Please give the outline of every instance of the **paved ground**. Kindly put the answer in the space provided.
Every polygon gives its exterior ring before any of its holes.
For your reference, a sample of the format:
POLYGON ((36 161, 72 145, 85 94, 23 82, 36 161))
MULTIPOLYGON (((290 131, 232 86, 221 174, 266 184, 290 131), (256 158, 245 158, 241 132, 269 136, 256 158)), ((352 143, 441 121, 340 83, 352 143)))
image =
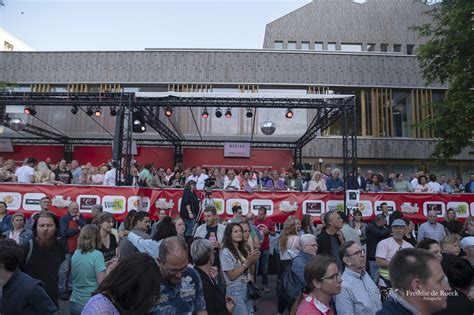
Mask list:
MULTIPOLYGON (((270 293, 265 294, 261 299, 257 301, 257 315, 272 315, 277 313, 277 307, 276 288, 275 290, 276 284, 276 276, 269 276, 269 283, 270 293)), ((60 315, 69 315, 69 302, 65 301, 60 301, 60 315)))

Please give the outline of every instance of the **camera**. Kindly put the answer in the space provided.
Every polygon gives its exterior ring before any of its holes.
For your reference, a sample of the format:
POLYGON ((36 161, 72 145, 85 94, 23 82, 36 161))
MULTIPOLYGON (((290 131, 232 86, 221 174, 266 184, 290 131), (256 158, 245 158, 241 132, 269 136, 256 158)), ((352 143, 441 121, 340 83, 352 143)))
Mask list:
POLYGON ((208 188, 210 188, 214 186, 215 184, 215 180, 212 178, 211 177, 207 178, 204 182, 204 186, 208 188))

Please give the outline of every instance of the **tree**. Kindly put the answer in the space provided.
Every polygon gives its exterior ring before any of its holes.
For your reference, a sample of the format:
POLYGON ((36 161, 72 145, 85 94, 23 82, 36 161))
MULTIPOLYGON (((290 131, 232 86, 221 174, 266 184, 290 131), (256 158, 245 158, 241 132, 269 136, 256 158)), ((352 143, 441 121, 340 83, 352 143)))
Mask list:
MULTIPOLYGON (((433 128, 439 136, 439 140, 431 156, 440 164, 444 163, 452 157, 460 153, 464 148, 473 146, 471 139, 474 134, 474 23, 474 2, 463 0, 445 0, 435 5, 428 13, 432 18, 432 22, 415 28, 419 35, 428 39, 426 43, 420 46, 417 51, 417 57, 423 76, 428 83, 437 82, 448 85, 447 95, 440 101, 432 103, 434 110, 435 116, 425 120, 420 124, 420 128, 433 128)), ((427 4, 428 0, 422 0, 427 4)))

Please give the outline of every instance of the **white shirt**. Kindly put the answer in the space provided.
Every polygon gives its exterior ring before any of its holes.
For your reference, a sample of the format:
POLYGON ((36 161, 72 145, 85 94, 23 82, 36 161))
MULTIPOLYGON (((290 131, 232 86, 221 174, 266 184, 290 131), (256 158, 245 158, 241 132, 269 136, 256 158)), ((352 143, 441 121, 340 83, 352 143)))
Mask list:
POLYGON ((432 191, 437 193, 442 191, 442 186, 437 182, 429 182, 428 185, 431 189, 432 191))
POLYGON ((209 176, 205 174, 202 173, 198 176, 191 175, 186 179, 186 183, 192 180, 196 181, 196 189, 201 190, 205 189, 204 188, 205 181, 209 176))
POLYGON ((103 185, 108 186, 115 186, 116 172, 116 168, 112 168, 112 169, 106 172, 104 178, 103 185))
POLYGON ((224 180, 224 189, 228 189, 230 186, 231 190, 232 188, 238 190, 240 189, 240 182, 238 178, 236 177, 235 176, 233 180, 231 180, 226 176, 224 180))
POLYGON ((29 177, 33 176, 34 179, 35 173, 35 172, 33 168, 27 165, 21 167, 16 170, 15 175, 17 177, 17 181, 20 183, 32 183, 31 178, 29 177))
POLYGON ((410 182, 412 189, 415 190, 417 188, 418 184, 418 180, 415 176, 415 178, 413 178, 410 182))

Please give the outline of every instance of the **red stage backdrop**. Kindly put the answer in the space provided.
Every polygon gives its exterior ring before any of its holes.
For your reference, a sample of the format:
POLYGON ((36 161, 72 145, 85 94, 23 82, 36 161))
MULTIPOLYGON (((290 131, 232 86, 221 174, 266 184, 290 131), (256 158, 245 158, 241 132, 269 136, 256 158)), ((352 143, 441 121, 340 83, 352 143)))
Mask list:
MULTIPOLYGON (((66 206, 72 201, 77 201, 81 212, 88 216, 93 205, 102 204, 105 211, 111 212, 117 220, 123 220, 129 210, 135 209, 149 212, 152 219, 156 219, 157 209, 166 209, 171 216, 176 216, 179 212, 179 207, 183 191, 178 189, 156 190, 152 189, 124 187, 88 186, 62 186, 42 185, 0 184, 0 200, 7 203, 9 212, 23 212, 28 216, 40 210, 39 200, 46 195, 52 198, 52 210, 62 217, 66 212, 66 206)), ((243 191, 212 191, 212 200, 203 200, 203 203, 212 202, 216 205, 219 215, 223 218, 227 218, 232 215, 232 205, 241 204, 244 215, 250 211, 256 214, 261 206, 268 208, 268 216, 276 222, 284 222, 289 215, 295 215, 299 217, 306 213, 311 214, 316 222, 320 222, 320 214, 332 210, 343 210, 343 194, 299 192, 260 192, 250 193, 243 191)), ((428 194, 369 193, 361 194, 359 208, 363 214, 364 220, 372 220, 377 213, 381 203, 386 202, 390 210, 400 210, 404 212, 406 217, 413 219, 416 223, 424 222, 427 211, 432 209, 437 211, 439 219, 442 220, 448 208, 454 208, 457 212, 459 218, 463 219, 474 214, 474 194, 428 194)), ((204 198, 204 192, 199 190, 198 194, 200 198, 204 198)))

